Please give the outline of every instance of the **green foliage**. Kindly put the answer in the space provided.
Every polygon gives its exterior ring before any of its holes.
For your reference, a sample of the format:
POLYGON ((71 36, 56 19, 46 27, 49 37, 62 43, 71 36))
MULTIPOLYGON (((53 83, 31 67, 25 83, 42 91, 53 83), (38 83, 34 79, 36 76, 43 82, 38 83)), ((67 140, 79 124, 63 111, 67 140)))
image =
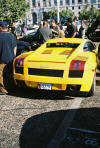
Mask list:
POLYGON ((19 19, 25 16, 26 12, 29 7, 29 3, 26 2, 26 0, 0 0, 0 20, 6 20, 11 22, 19 19))
POLYGON ((93 8, 93 4, 92 6, 88 5, 86 5, 83 10, 83 11, 80 12, 79 19, 82 19, 89 20, 89 21, 96 18, 96 17, 100 16, 100 10, 99 10, 94 7, 93 8))
POLYGON ((75 17, 73 12, 71 11, 73 10, 63 10, 60 12, 60 16, 63 17, 73 17, 71 18, 75 17))
POLYGON ((51 17, 53 17, 57 16, 57 8, 56 10, 52 10, 48 12, 49 19, 51 17))
MULTIPOLYGON (((60 17, 72 17, 73 19, 74 16, 74 12, 73 14, 72 10, 62 10, 60 13, 60 17)), ((52 10, 48 12, 48 14, 49 18, 55 18, 53 17, 57 16, 57 8, 56 10, 52 10)))

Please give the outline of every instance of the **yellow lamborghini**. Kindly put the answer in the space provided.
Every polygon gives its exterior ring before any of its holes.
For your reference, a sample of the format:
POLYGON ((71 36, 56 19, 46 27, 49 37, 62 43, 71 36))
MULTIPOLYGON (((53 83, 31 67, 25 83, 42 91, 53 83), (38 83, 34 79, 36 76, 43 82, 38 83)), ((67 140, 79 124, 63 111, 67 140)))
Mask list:
POLYGON ((31 87, 39 89, 52 90, 57 90, 69 92, 73 92, 78 94, 82 94, 84 96, 88 94, 93 95, 95 91, 96 79, 97 59, 97 50, 98 50, 95 44, 89 40, 85 39, 71 38, 58 38, 56 39, 51 39, 45 43, 40 46, 36 51, 27 52, 20 55, 14 59, 13 68, 14 76, 14 80, 16 85, 21 86, 26 85, 27 87, 31 87))

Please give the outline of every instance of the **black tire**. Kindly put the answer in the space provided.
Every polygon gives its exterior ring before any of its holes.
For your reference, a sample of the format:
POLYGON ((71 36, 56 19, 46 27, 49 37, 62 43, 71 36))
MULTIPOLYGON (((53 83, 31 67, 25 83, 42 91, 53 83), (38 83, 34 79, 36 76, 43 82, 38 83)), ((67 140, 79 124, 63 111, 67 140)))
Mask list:
POLYGON ((100 61, 100 45, 99 43, 98 50, 98 58, 100 61))
POLYGON ((79 97, 88 97, 88 92, 80 92, 79 95, 79 97))
POLYGON ((96 74, 95 72, 93 82, 90 90, 88 94, 88 96, 93 96, 95 92, 96 88, 96 74))

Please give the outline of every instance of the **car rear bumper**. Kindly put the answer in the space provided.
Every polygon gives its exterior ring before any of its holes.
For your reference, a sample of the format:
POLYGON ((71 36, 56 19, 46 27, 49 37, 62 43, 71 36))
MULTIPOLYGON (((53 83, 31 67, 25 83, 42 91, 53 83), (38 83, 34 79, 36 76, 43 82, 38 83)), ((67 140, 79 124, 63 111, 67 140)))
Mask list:
POLYGON ((39 83, 47 83, 52 84, 52 90, 60 90, 65 91, 69 90, 70 87, 70 90, 78 89, 78 91, 87 92, 89 92, 90 91, 93 80, 93 75, 94 75, 92 71, 91 75, 92 74, 90 78, 89 76, 89 80, 84 74, 84 77, 82 78, 72 78, 64 77, 62 78, 56 77, 36 76, 27 75, 19 74, 15 73, 14 75, 14 79, 15 79, 17 85, 17 81, 20 80, 18 81, 23 81, 27 87, 39 88, 38 87, 39 83))

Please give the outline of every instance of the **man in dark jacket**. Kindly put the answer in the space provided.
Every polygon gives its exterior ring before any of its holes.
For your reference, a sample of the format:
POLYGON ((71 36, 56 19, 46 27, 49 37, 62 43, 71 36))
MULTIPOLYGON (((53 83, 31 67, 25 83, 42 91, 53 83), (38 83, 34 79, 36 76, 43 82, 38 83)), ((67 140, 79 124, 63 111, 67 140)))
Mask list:
POLYGON ((11 33, 8 32, 7 24, 8 23, 4 21, 0 21, 0 94, 6 94, 7 91, 6 90, 4 85, 5 77, 4 79, 4 74, 5 72, 6 80, 8 80, 6 79, 10 80, 9 76, 11 76, 10 70, 12 66, 10 63, 12 63, 12 61, 14 58, 16 54, 17 46, 17 44, 15 36, 11 33), (7 70, 8 68, 8 72, 7 70))
POLYGON ((67 25, 67 27, 65 31, 65 37, 68 38, 74 38, 76 36, 76 32, 77 32, 75 27, 72 23, 72 19, 70 18, 68 18, 66 23, 67 25))

